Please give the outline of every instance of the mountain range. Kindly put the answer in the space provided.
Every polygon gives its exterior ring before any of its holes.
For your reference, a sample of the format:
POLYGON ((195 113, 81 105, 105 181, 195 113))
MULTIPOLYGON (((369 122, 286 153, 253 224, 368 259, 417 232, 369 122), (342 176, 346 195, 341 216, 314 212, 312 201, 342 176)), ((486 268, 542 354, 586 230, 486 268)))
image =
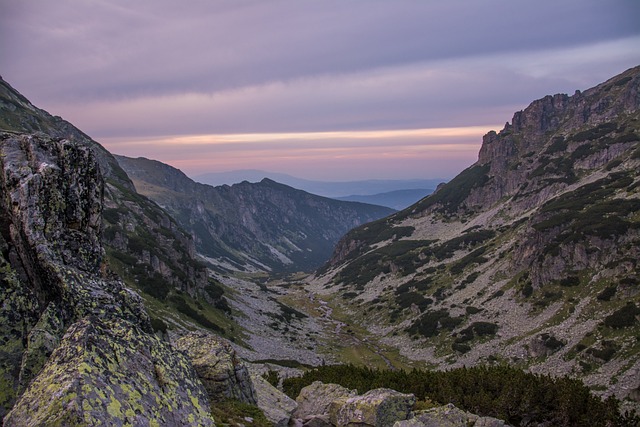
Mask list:
POLYGON ((226 172, 213 172, 194 176, 195 181, 213 186, 230 185, 244 181, 253 182, 258 182, 265 178, 314 194, 334 198, 339 198, 353 196, 366 196, 392 192, 400 190, 415 190, 432 189, 446 180, 443 179, 431 179, 389 180, 377 179, 354 181, 316 181, 299 178, 286 174, 255 170, 239 170, 226 172))
POLYGON ((194 237, 197 251, 219 269, 234 271, 311 271, 326 262, 339 238, 351 228, 391 214, 393 209, 361 203, 338 201, 304 192, 265 178, 257 183, 244 182, 230 186, 226 185, 215 187, 195 182, 180 171, 168 165, 142 158, 134 159, 116 155, 119 164, 133 181, 138 192, 159 204, 178 221, 180 225, 194 237))

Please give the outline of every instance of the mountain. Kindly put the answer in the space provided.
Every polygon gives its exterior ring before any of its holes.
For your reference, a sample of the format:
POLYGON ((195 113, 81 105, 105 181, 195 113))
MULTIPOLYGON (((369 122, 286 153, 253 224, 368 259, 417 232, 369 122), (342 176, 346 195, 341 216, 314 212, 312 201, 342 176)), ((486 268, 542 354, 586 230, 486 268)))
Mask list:
POLYGON ((219 267, 234 270, 283 272, 315 269, 328 260, 336 243, 349 229, 391 214, 393 209, 360 203, 338 201, 310 194, 275 182, 266 178, 258 183, 243 182, 238 184, 215 187, 194 182, 180 171, 166 164, 143 158, 133 159, 117 155, 118 162, 132 179, 138 191, 160 205, 194 236, 197 251, 219 267))
POLYGON ((418 190, 428 188, 434 188, 444 180, 440 179, 385 180, 374 179, 370 180, 335 182, 316 181, 303 179, 280 173, 275 173, 258 170, 240 170, 228 172, 210 173, 195 176, 194 181, 215 186, 238 183, 243 181, 258 182, 265 178, 314 194, 334 198, 346 197, 353 195, 361 196, 401 190, 418 190))
POLYGON ((397 210, 401 210, 415 203, 429 194, 433 193, 434 189, 412 189, 408 190, 399 190, 369 195, 353 195, 342 197, 336 197, 337 200, 349 201, 353 201, 389 207, 397 210))
POLYGON ((603 394, 640 401, 640 203, 640 66, 629 70, 593 88, 570 96, 562 94, 541 98, 515 114, 501 131, 485 134, 477 162, 429 196, 399 213, 352 230, 338 243, 331 260, 308 285, 308 289, 349 315, 353 330, 361 329, 379 338, 376 345, 397 348, 408 364, 418 360, 443 369, 487 363, 506 363, 540 373, 577 376, 603 394))

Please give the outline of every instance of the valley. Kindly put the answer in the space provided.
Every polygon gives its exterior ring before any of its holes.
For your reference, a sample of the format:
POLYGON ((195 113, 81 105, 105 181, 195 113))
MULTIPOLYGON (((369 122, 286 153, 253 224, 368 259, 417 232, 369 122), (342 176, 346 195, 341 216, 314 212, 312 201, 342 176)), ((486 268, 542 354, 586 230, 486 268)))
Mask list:
MULTIPOLYGON (((265 387, 254 394, 284 396, 264 379, 272 373, 280 381, 339 364, 401 375, 422 370, 465 372, 466 367, 513 369, 546 378, 577 378, 593 393, 627 409, 638 408, 640 392, 640 66, 581 93, 543 97, 515 114, 502 130, 486 133, 476 162, 428 196, 402 210, 320 197, 271 180, 214 187, 193 181, 176 168, 150 159, 114 156, 68 122, 38 109, 2 80, 2 151, 1 272, 5 348, 0 355, 3 382, 2 416, 11 421, 28 419, 34 402, 44 402, 35 415, 41 420, 82 418, 87 423, 101 422, 114 414, 128 420, 138 417, 127 393, 149 396, 144 404, 161 411, 136 408, 145 418, 167 422, 198 417, 198 424, 213 425, 207 406, 221 396, 212 391, 209 372, 197 371, 202 345, 216 347, 203 353, 228 358, 232 375, 245 391, 226 390, 225 398, 243 396, 248 404, 260 404, 251 390, 265 387), (60 383, 70 392, 51 394, 52 384, 60 383), (110 402, 129 406, 126 411, 116 411, 110 402), (110 383, 107 395, 100 385, 110 383)), ((282 417, 288 423, 292 410, 282 417)))

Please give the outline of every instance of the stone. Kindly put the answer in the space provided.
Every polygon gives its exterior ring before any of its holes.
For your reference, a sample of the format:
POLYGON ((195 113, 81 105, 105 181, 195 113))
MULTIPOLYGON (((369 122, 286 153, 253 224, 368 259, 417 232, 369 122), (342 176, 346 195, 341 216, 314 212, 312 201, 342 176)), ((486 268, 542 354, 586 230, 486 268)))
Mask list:
POLYGON ((237 356, 230 344, 221 338, 203 331, 189 333, 173 342, 173 346, 187 356, 193 365, 197 374, 207 391, 211 401, 219 401, 227 398, 236 399, 243 402, 256 405, 257 401, 250 374, 247 368, 237 356))
POLYGON ((333 424, 339 427, 353 425, 380 427, 392 426, 395 422, 408 419, 416 400, 414 394, 405 394, 389 389, 381 388, 372 390, 360 396, 340 398, 332 402, 329 409, 330 419, 333 424))
POLYGON ((415 418, 421 422, 426 427, 467 427, 468 423, 468 416, 466 412, 456 407, 452 404, 446 405, 419 412, 415 414, 415 418))
POLYGON ((29 385, 4 420, 4 426, 34 426, 55 425, 74 426, 97 425, 188 425, 215 426, 210 414, 208 397, 187 358, 153 335, 145 332, 134 324, 122 319, 104 320, 93 316, 82 319, 71 326, 40 372, 29 385))
POLYGON ((489 417, 483 417, 464 411, 451 404, 445 405, 427 410, 419 411, 414 414, 415 418, 410 421, 413 423, 396 423, 395 427, 505 427, 504 421, 489 417))
POLYGON ((333 425, 330 421, 328 415, 315 415, 317 416, 312 416, 304 419, 302 423, 302 427, 333 427, 333 425))
POLYGON ((263 412, 266 418, 275 425, 273 427, 287 427, 291 418, 292 413, 294 412, 297 406, 296 402, 273 386, 259 375, 252 375, 251 377, 256 395, 257 399, 257 405, 263 412))
POLYGON ((301 390, 296 400, 298 406, 293 415, 294 418, 299 418, 303 419, 315 415, 328 415, 331 402, 338 399, 353 397, 357 395, 357 391, 348 389, 337 384, 325 384, 319 381, 316 381, 301 390))

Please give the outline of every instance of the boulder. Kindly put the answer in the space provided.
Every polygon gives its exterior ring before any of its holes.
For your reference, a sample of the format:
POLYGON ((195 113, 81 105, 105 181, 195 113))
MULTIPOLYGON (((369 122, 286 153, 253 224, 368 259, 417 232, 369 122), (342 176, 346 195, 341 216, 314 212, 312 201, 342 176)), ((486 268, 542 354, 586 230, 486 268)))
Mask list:
POLYGON ((319 381, 317 381, 303 388, 296 399, 297 407, 293 414, 293 418, 306 419, 315 416, 328 415, 330 405, 335 400, 357 396, 357 391, 348 389, 337 384, 325 384, 319 381))
POLYGON ((338 427, 353 425, 362 426, 385 427, 391 426, 397 421, 406 420, 411 413, 412 408, 416 400, 414 394, 405 394, 389 389, 380 388, 372 390, 361 396, 349 397, 340 398, 332 402, 329 409, 330 419, 333 424, 338 427))
POLYGON ((252 375, 251 378, 254 388, 257 400, 257 406, 261 409, 268 420, 274 424, 274 427, 287 427, 293 413, 297 406, 296 402, 280 391, 259 375, 252 375))
POLYGON ((466 412, 456 407, 452 403, 442 406, 423 411, 416 412, 413 419, 396 422, 392 427, 502 427, 506 426, 505 421, 490 417, 480 417, 477 415, 466 412))
POLYGON ((207 394, 186 357, 159 340, 156 336, 146 333, 133 323, 117 318, 107 320, 92 316, 80 320, 70 327, 39 373, 19 398, 4 420, 4 426, 43 426, 130 425, 134 426, 187 425, 213 426, 207 394))
POLYGON ((229 343, 218 337, 203 331, 197 331, 183 336, 173 342, 173 346, 187 356, 193 365, 197 374, 207 391, 211 401, 218 401, 229 398, 256 405, 257 401, 251 377, 247 368, 238 357, 229 343))

